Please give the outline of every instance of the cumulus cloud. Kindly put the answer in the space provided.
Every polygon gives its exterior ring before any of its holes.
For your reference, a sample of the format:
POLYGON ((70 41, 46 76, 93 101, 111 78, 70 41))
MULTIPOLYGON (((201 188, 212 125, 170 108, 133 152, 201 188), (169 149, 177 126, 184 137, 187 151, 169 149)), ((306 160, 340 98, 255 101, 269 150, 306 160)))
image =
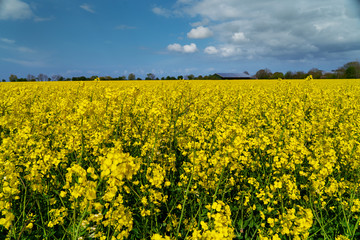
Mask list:
POLYGON ((241 55, 243 52, 240 47, 228 44, 229 45, 224 45, 219 47, 211 46, 206 47, 204 51, 206 54, 213 55, 217 54, 218 55, 224 57, 235 57, 241 55))
POLYGON ((163 16, 165 17, 169 17, 171 15, 171 11, 167 9, 159 7, 154 7, 153 9, 152 7, 152 12, 156 14, 157 15, 163 16))
POLYGON ((80 9, 81 8, 86 11, 91 13, 95 13, 95 10, 93 9, 94 8, 89 5, 89 4, 83 3, 85 4, 80 5, 80 9))
POLYGON ((241 48, 231 45, 227 45, 229 46, 225 46, 220 48, 220 52, 221 56, 225 57, 229 57, 238 56, 242 54, 242 52, 241 48))
POLYGON ((185 53, 193 53, 197 51, 198 51, 197 47, 195 43, 192 43, 188 45, 185 45, 183 46, 177 43, 173 43, 175 44, 169 44, 167 48, 170 51, 185 53))
POLYGON ((169 44, 167 48, 169 51, 181 52, 183 51, 183 47, 179 44, 177 43, 173 43, 175 44, 169 44))
POLYGON ((300 59, 305 57, 314 58, 326 58, 336 53, 347 54, 352 57, 360 48, 360 31, 355 31, 360 28, 360 14, 354 12, 359 9, 353 0, 328 0, 325 4, 322 0, 302 1, 295 2, 286 0, 239 0, 177 0, 178 8, 192 18, 206 20, 207 28, 198 25, 201 21, 193 24, 194 28, 188 34, 188 38, 205 38, 210 36, 210 31, 215 40, 210 47, 205 48, 204 52, 208 54, 217 54, 224 57, 266 58, 270 57, 291 60, 300 59))
POLYGON ((193 53, 197 51, 198 50, 196 44, 192 43, 189 45, 184 45, 183 48, 185 53, 193 53))
POLYGON ((33 17, 33 13, 29 5, 29 4, 26 3, 20 0, 0 0, 0 20, 8 20, 27 19, 33 17))
POLYGON ((250 40, 246 38, 244 33, 242 32, 237 32, 232 35, 232 40, 235 42, 242 42, 250 40))
POLYGON ((207 47, 206 47, 204 51, 206 54, 211 54, 209 55, 216 54, 220 51, 215 47, 213 46, 209 46, 207 47))
POLYGON ((213 36, 213 32, 208 28, 207 27, 199 26, 199 27, 191 29, 191 30, 187 35, 188 38, 199 39, 209 38, 209 37, 213 36))

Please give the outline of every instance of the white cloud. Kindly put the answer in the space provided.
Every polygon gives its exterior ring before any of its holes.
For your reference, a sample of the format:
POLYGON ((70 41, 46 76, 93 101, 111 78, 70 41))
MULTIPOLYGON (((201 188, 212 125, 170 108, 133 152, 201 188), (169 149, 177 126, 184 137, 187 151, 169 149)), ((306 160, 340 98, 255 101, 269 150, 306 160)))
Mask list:
POLYGON ((187 4, 192 2, 194 0, 177 0, 177 3, 180 4, 187 4))
POLYGON ((85 4, 80 5, 80 9, 81 8, 86 11, 91 13, 95 13, 95 10, 93 9, 94 8, 89 5, 89 4, 83 3, 85 4))
POLYGON ((8 20, 27 19, 33 17, 33 13, 29 5, 29 4, 26 3, 20 0, 0 0, 0 20, 8 20))
POLYGON ((209 24, 210 21, 208 19, 204 19, 201 21, 196 22, 189 24, 193 27, 196 27, 205 25, 209 24))
POLYGON ((196 44, 192 43, 189 45, 184 45, 183 48, 185 53, 193 53, 197 51, 198 50, 196 44))
POLYGON ((15 42, 15 40, 4 38, 0 38, 1 41, 8 44, 14 44, 15 42))
POLYGON ((64 73, 67 75, 72 75, 81 74, 84 72, 82 70, 74 69, 70 70, 68 70, 64 73))
POLYGON ((222 57, 232 57, 241 55, 243 52, 240 47, 239 47, 232 45, 228 44, 230 45, 222 46, 221 46, 218 48, 214 46, 209 46, 204 49, 204 53, 211 55, 215 55, 216 54, 222 57))
POLYGON ((242 50, 238 47, 231 45, 227 45, 229 46, 225 46, 220 48, 220 52, 221 56, 226 57, 230 57, 237 56, 242 54, 242 50))
POLYGON ((217 54, 224 57, 255 58, 275 58, 283 60, 293 60, 307 58, 328 58, 336 53, 340 53, 352 57, 360 50, 360 31, 354 31, 360 28, 360 14, 355 13, 359 8, 355 1, 345 0, 328 0, 325 5, 322 0, 302 1, 295 2, 286 0, 207 0, 177 0, 178 10, 192 19, 203 19, 207 22, 201 26, 201 21, 192 24, 194 28, 188 34, 188 38, 202 38, 209 37, 210 28, 214 38, 212 45, 203 51, 208 54, 217 54), (208 28, 202 27, 204 25, 208 28))
POLYGON ((19 52, 26 53, 35 53, 36 51, 30 48, 21 46, 19 47, 17 47, 17 49, 19 52))
POLYGON ((183 47, 179 44, 177 43, 173 43, 175 44, 169 44, 167 48, 169 51, 181 52, 183 51, 183 47))
POLYGON ((0 45, 1 48, 9 50, 14 54, 15 52, 26 53, 33 53, 37 52, 35 50, 28 47, 23 46, 19 46, 16 42, 15 40, 6 38, 0 38, 0 43, 5 43, 2 45, 0 45))
POLYGON ((171 15, 171 11, 167 9, 159 7, 154 7, 153 9, 152 7, 152 12, 156 14, 157 15, 168 17, 171 15))
POLYGON ((26 67, 43 67, 47 65, 45 63, 41 61, 27 60, 16 59, 10 58, 2 58, 2 60, 8 62, 13 63, 26 67))
POLYGON ((209 37, 213 36, 213 32, 208 28, 207 27, 199 26, 199 27, 191 29, 191 30, 187 35, 188 38, 199 39, 209 38, 209 37))
POLYGON ((42 22, 54 20, 54 17, 49 17, 45 18, 39 17, 35 17, 34 20, 36 22, 42 22))
POLYGON ((211 54, 209 55, 216 54, 220 51, 215 47, 213 46, 209 46, 207 47, 206 47, 204 51, 206 54, 211 54))
POLYGON ((192 43, 188 45, 185 45, 183 46, 177 43, 173 43, 175 44, 169 44, 167 48, 170 51, 185 53, 193 53, 197 51, 198 51, 196 44, 192 43))
POLYGON ((244 33, 242 32, 237 32, 232 35, 232 40, 235 42, 242 42, 250 40, 246 38, 244 33))

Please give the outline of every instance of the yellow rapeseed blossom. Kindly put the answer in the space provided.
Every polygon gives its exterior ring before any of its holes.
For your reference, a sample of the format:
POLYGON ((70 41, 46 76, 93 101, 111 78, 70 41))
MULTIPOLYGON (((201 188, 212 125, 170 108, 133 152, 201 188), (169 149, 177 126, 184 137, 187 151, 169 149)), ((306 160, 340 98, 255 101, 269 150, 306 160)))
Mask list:
POLYGON ((89 82, 9 83, 0 83, 0 235, 10 239, 31 239, 46 235, 53 238, 92 239, 227 239, 251 237, 261 239, 296 239, 319 238, 355 239, 359 234, 360 193, 360 136, 359 130, 360 108, 360 83, 359 79, 345 80, 315 80, 310 76, 302 80, 182 81, 124 81, 112 82, 96 80, 89 82))

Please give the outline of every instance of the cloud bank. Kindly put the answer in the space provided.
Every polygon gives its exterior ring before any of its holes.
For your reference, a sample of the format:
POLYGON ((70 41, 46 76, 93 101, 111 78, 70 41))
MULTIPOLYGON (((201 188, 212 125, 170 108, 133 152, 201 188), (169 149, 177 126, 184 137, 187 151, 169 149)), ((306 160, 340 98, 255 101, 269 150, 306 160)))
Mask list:
POLYGON ((204 54, 218 55, 224 57, 234 57, 255 59, 260 58, 276 58, 282 60, 292 60, 321 58, 325 59, 343 56, 354 56, 360 52, 360 23, 359 4, 352 0, 329 0, 325 2, 321 0, 291 1, 283 0, 177 0, 175 12, 181 12, 195 22, 191 25, 198 27, 191 29, 186 36, 192 39, 202 39, 209 38, 211 44, 204 48, 204 54), (207 27, 199 26, 200 22, 206 22, 207 27))
POLYGON ((30 18, 34 15, 29 5, 29 4, 26 3, 20 0, 0 0, 0 20, 11 20, 26 19, 30 18))

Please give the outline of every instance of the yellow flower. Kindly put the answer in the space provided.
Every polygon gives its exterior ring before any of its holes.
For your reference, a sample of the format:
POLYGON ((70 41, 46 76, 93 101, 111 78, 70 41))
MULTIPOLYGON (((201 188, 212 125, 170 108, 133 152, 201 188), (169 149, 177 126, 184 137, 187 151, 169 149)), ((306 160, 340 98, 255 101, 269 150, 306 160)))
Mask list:
POLYGON ((31 221, 26 227, 26 229, 32 229, 33 227, 33 223, 31 221))
POLYGON ((272 240, 281 240, 281 238, 277 235, 279 234, 276 234, 272 236, 272 240))
POLYGON ((274 225, 275 223, 273 218, 268 218, 267 221, 269 223, 270 227, 274 227, 274 225))

